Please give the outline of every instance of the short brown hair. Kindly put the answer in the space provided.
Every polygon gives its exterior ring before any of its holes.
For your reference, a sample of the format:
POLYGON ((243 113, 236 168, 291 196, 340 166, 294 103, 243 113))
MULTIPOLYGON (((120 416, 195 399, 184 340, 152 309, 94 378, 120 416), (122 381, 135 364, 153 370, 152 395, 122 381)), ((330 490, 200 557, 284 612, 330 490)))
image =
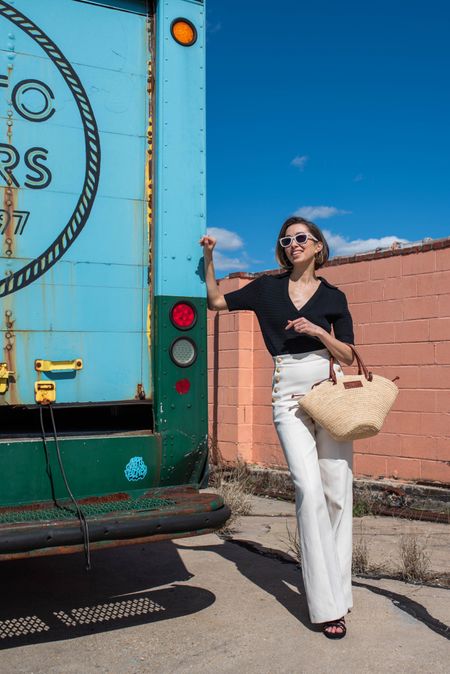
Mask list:
POLYGON ((294 267, 287 257, 285 250, 281 245, 279 241, 285 234, 288 227, 295 224, 302 224, 306 226, 311 234, 323 244, 322 250, 316 255, 314 267, 317 269, 323 266, 327 261, 329 257, 329 247, 324 235, 318 226, 311 222, 299 216, 290 216, 283 224, 278 235, 275 256, 277 261, 281 267, 287 270, 291 270, 294 267))

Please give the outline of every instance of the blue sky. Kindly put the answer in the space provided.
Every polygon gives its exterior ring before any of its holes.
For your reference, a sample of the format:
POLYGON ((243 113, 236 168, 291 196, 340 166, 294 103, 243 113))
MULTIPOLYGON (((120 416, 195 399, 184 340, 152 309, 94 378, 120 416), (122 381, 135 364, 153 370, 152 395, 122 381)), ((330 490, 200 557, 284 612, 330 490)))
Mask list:
POLYGON ((219 239, 215 265, 219 276, 238 270, 256 271, 275 268, 274 243, 283 219, 296 212, 312 219, 326 232, 334 255, 354 253, 390 245, 393 240, 410 241, 450 236, 450 2, 446 0, 380 0, 372 3, 353 0, 295 0, 231 2, 227 0, 207 0, 207 126, 208 148, 208 226, 219 239))

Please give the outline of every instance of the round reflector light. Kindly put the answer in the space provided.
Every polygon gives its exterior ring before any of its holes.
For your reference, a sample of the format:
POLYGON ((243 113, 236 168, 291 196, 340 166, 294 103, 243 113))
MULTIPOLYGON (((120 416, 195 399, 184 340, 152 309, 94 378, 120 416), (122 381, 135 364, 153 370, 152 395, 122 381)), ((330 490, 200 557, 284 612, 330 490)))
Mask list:
POLYGON ((182 329, 188 329, 192 327, 195 323, 196 319, 196 312, 194 307, 190 304, 186 302, 179 302, 172 307, 171 314, 171 318, 172 322, 177 328, 182 329))
POLYGON ((173 361, 180 367, 187 367, 193 364, 197 355, 197 350, 193 340, 182 337, 173 342, 171 347, 170 354, 173 361))
POLYGON ((183 46, 191 46, 196 42, 197 38, 197 32, 195 27, 189 20, 182 18, 174 20, 171 26, 171 31, 172 35, 176 42, 177 42, 183 46))
POLYGON ((190 388, 190 381, 187 379, 181 379, 176 382, 175 387, 177 392, 182 395, 188 393, 190 388))

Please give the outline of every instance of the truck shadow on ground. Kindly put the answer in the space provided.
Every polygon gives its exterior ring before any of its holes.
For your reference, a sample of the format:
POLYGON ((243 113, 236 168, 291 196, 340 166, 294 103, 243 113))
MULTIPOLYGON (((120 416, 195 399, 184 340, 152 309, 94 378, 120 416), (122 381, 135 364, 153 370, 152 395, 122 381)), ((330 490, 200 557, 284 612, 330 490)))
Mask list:
POLYGON ((0 614, 0 649, 68 639, 193 614, 206 608, 215 602, 215 594, 201 587, 177 585, 192 578, 173 543, 169 541, 140 546, 132 546, 92 552, 93 569, 85 572, 83 556, 79 554, 14 560, 1 563, 2 583, 0 614))

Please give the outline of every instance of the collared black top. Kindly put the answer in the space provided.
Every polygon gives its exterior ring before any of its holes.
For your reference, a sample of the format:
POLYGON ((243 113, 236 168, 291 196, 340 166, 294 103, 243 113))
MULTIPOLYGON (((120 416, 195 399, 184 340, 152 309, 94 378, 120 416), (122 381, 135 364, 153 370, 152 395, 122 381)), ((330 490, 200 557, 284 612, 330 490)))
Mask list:
POLYGON ((267 349, 272 355, 302 353, 326 348, 318 338, 296 333, 293 329, 285 330, 287 321, 303 317, 331 333, 332 325, 335 338, 349 344, 354 344, 353 324, 345 294, 322 277, 317 277, 321 282, 312 297, 298 311, 290 298, 288 288, 290 271, 279 275, 261 275, 241 289, 224 294, 229 311, 240 310, 251 310, 256 313, 267 349))

